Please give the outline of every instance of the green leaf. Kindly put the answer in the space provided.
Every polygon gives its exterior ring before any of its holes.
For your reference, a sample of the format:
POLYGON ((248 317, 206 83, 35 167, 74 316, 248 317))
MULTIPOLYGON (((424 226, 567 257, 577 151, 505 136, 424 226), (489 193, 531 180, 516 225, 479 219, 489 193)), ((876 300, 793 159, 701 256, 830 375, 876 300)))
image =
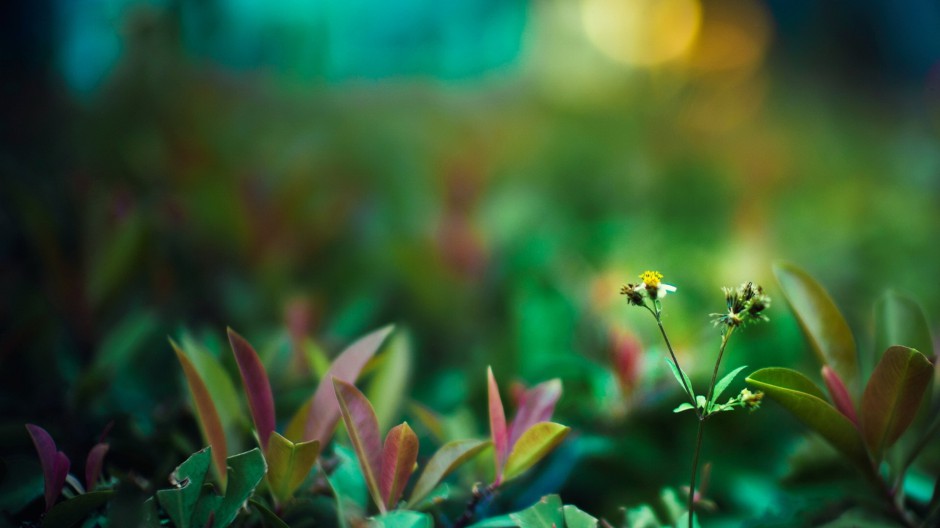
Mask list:
POLYGON ((933 366, 924 355, 913 349, 901 346, 892 346, 884 354, 871 376, 863 394, 860 419, 863 436, 875 459, 880 461, 884 450, 894 444, 912 422, 933 374, 933 366))
POLYGON ((248 502, 252 506, 257 509, 261 517, 262 523, 265 528, 290 528, 286 522, 285 522, 265 505, 251 498, 248 502))
POLYGON ((398 332, 389 338, 386 350, 378 359, 381 363, 372 377, 367 395, 375 410, 380 430, 386 430, 398 419, 403 399, 409 393, 408 388, 413 360, 413 355, 410 341, 406 333, 398 332))
POLYGON ((266 455, 268 466, 267 478, 273 495, 280 504, 288 500, 307 477, 315 464, 320 451, 319 441, 313 440, 308 442, 294 443, 276 432, 272 432, 269 441, 266 455))
POLYGON ((413 506, 426 497, 437 485, 443 479, 461 465, 487 447, 491 445, 491 440, 462 440, 448 443, 443 446, 434 454, 425 467, 412 492, 409 501, 409 506, 413 506))
POLYGON ((712 403, 717 402, 719 398, 724 391, 741 371, 746 368, 746 366, 742 366, 735 369, 721 379, 715 386, 712 399, 712 403))
POLYGON ((934 356, 933 342, 926 316, 917 302, 889 290, 878 302, 875 307, 876 321, 875 350, 881 351, 895 345, 900 345, 915 349, 929 358, 934 356))
POLYGON ((432 518, 427 514, 418 512, 403 510, 399 510, 371 518, 370 527, 375 528, 433 528, 432 518))
MULTIPOLYGON (((226 432, 241 433, 241 425, 247 423, 237 391, 231 378, 217 357, 210 352, 204 345, 198 342, 190 334, 184 334, 179 344, 181 349, 188 357, 204 382, 217 409, 223 428, 226 432)), ((232 438, 238 435, 228 436, 232 438)))
MULTIPOLYGON (((689 524, 689 513, 690 512, 686 511, 678 518, 675 527, 678 528, 688 528, 689 524)), ((698 515, 693 515, 692 524, 693 528, 700 528, 701 526, 698 519, 698 515)))
POLYGON ((249 451, 232 456, 227 459, 228 481, 224 497, 212 494, 202 496, 197 504, 193 522, 195 527, 207 526, 211 514, 214 521, 212 526, 225 527, 233 522, 243 504, 249 499, 267 471, 267 467, 260 449, 256 448, 249 451))
POLYGON ((802 328, 809 340, 820 361, 835 370, 850 389, 858 386, 858 364, 856 346, 852 333, 840 312, 825 289, 804 271, 790 264, 776 264, 774 271, 785 296, 793 309, 802 328))
POLYGON ((501 515, 482 520, 470 526, 469 528, 502 528, 517 527, 520 525, 509 515, 501 515))
POLYGON ((369 495, 364 477, 359 464, 354 453, 346 447, 341 445, 335 445, 334 454, 339 461, 338 467, 327 477, 337 504, 337 513, 341 526, 349 526, 349 519, 360 518, 366 509, 366 502, 369 495))
POLYGON ((561 498, 557 495, 548 495, 539 500, 536 504, 522 511, 510 514, 510 518, 518 523, 519 528, 558 528, 563 527, 565 521, 561 498))
POLYGON ((226 485, 226 465, 227 447, 225 434, 216 408, 208 390, 198 371, 185 353, 180 349, 176 343, 170 340, 171 345, 183 369, 197 413, 198 420, 205 440, 212 448, 213 460, 217 474, 223 487, 226 485))
POLYGON ((519 476, 557 447, 570 431, 568 427, 552 422, 540 422, 527 429, 513 447, 507 459, 504 472, 504 481, 508 481, 519 476))
POLYGON ((842 414, 825 401, 822 391, 811 381, 799 372, 783 368, 764 368, 753 373, 745 380, 750 384, 764 391, 767 395, 775 400, 806 425, 824 437, 828 442, 862 468, 869 468, 868 457, 858 431, 852 423, 842 414))
POLYGON ((673 410, 674 413, 678 413, 686 411, 695 409, 695 407, 689 403, 688 402, 684 402, 678 406, 673 410))
POLYGON ((57 504, 44 516, 42 523, 42 528, 68 528, 85 519, 107 502, 114 493, 113 489, 82 494, 57 504))
POLYGON ((678 383, 694 397, 695 395, 691 381, 684 371, 675 364, 668 358, 665 359, 678 383))
POLYGON ((177 487, 176 489, 160 490, 156 492, 157 500, 177 528, 190 528, 195 506, 199 499, 204 481, 211 462, 211 447, 206 447, 192 455, 173 471, 170 479, 177 487))
POLYGON ((592 516, 572 505, 564 505, 563 510, 566 528, 596 528, 598 525, 598 520, 592 516))

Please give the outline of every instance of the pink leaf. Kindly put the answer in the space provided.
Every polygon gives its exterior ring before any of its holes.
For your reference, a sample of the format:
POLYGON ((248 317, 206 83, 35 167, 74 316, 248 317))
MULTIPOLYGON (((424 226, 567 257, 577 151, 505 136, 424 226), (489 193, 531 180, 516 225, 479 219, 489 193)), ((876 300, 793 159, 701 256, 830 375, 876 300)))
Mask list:
POLYGON ((392 330, 393 326, 387 326, 369 334, 353 343, 334 360, 329 370, 319 385, 312 399, 307 418, 303 437, 304 441, 319 440, 321 447, 329 442, 340 416, 340 409, 330 381, 333 377, 350 383, 355 382, 366 363, 373 357, 392 330))
POLYGON ((97 443, 89 452, 86 461, 85 467, 86 491, 90 492, 94 490, 97 482, 101 473, 104 458, 109 449, 109 444, 105 443, 97 443))
POLYGON ((503 405, 499 394, 499 390, 491 366, 488 369, 488 401, 491 435, 494 448, 496 475, 495 483, 499 483, 502 479, 502 469, 509 451, 509 445, 505 415, 503 405))
POLYGON ((853 424, 858 425, 858 420, 854 404, 845 385, 837 373, 827 365, 822 366, 822 374, 823 378, 837 410, 847 417, 853 424))
POLYGON ((70 466, 70 460, 61 452, 56 450, 56 446, 54 441, 47 431, 40 427, 32 424, 25 424, 33 442, 39 457, 44 477, 44 495, 47 512, 54 504, 61 492, 70 466))
POLYGON ((417 458, 419 445, 417 436, 407 423, 403 423, 390 430, 386 437, 382 456, 380 485, 381 493, 388 508, 393 509, 400 499, 406 485, 414 469, 417 458))
POLYGON ((522 400, 523 402, 516 414, 510 427, 509 448, 513 446, 526 430, 536 423, 549 421, 553 413, 556 404, 562 393, 561 381, 557 378, 539 384, 527 392, 522 400))
POLYGON ((269 380, 265 369, 257 353, 249 343, 232 329, 228 327, 227 331, 230 343, 239 369, 248 400, 249 406, 262 450, 266 450, 268 441, 271 434, 275 429, 275 408, 269 380))
POLYGON ((360 463, 367 486, 372 496, 382 513, 386 511, 378 480, 382 467, 382 448, 377 419, 372 406, 364 394, 353 385, 337 378, 333 378, 332 382, 342 417, 352 444, 360 463))

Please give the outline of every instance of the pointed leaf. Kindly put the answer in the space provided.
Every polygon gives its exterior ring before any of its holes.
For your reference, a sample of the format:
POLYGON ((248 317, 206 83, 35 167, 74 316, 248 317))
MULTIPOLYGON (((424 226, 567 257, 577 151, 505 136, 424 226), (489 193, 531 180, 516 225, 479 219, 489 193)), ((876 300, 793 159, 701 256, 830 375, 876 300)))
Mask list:
POLYGON ((880 299, 875 308, 876 318, 875 350, 881 351, 895 345, 910 347, 920 352, 929 358, 934 356, 933 340, 925 314, 919 304, 913 300, 900 295, 895 292, 889 291, 880 299))
POLYGON ((386 437, 381 462, 380 491, 387 507, 392 510, 398 502, 410 477, 414 470, 417 459, 419 443, 417 436, 406 422, 391 429, 386 437))
POLYGON ((218 412, 223 429, 231 439, 235 433, 240 434, 243 425, 247 423, 235 385, 225 368, 216 356, 208 349, 207 345, 199 342, 189 334, 184 334, 178 346, 187 356, 205 384, 218 412))
POLYGON ((307 441, 316 439, 320 441, 321 446, 328 444, 340 417, 340 410, 331 381, 334 377, 349 383, 355 382, 364 366, 377 352, 394 327, 386 326, 367 335, 356 341, 343 351, 333 362, 328 373, 320 382, 309 405, 302 407, 300 411, 307 414, 296 414, 288 427, 287 437, 295 441, 301 438, 307 441))
POLYGON ((403 332, 397 332, 394 336, 390 337, 385 351, 378 359, 381 363, 377 366, 375 374, 371 376, 367 396, 373 404, 379 424, 381 430, 385 430, 392 426, 398 420, 403 400, 408 393, 408 388, 410 380, 413 361, 412 347, 407 334, 403 332))
POLYGON ((742 366, 735 369, 724 377, 715 385, 712 402, 717 402, 719 398, 724 391, 741 371, 746 368, 746 366, 742 366))
POLYGON ((177 528, 189 528, 193 526, 191 521, 202 490, 202 486, 211 463, 211 447, 206 447, 192 455, 173 471, 170 479, 177 487, 176 489, 160 490, 156 492, 157 500, 177 528))
POLYGON ((858 424, 858 420, 854 403, 845 385, 842 381, 838 374, 827 365, 822 366, 821 373, 835 407, 853 423, 857 428, 858 424))
POLYGON ((694 397, 695 395, 691 382, 689 378, 684 371, 679 368, 670 358, 665 358, 666 361, 670 368, 670 369, 678 383, 694 397))
POLYGON ((809 340, 820 361, 834 369, 850 389, 858 386, 858 366, 856 346, 852 333, 840 312, 825 289, 806 272, 790 264, 778 264, 773 269, 785 296, 793 309, 802 328, 809 340))
POLYGON ((86 488, 88 492, 94 491, 101 473, 104 458, 109 449, 109 444, 105 443, 98 443, 90 450, 86 460, 85 468, 86 488))
POLYGON ((753 373, 745 380, 750 384, 762 390, 789 411, 802 422, 825 438, 828 442, 862 468, 869 467, 867 454, 858 431, 848 419, 824 400, 825 396, 813 382, 798 372, 783 368, 764 368, 753 373))
POLYGON ((42 523, 42 528, 69 528, 84 520, 106 503, 115 492, 112 490, 103 490, 78 495, 56 505, 44 516, 42 523))
POLYGON ((504 409, 497 384, 491 367, 488 367, 488 402, 491 437, 494 448, 495 472, 495 482, 499 483, 502 479, 503 468, 509 451, 509 439, 508 435, 504 409))
POLYGON ((430 493, 440 481, 464 463, 487 447, 491 445, 491 441, 485 440, 461 440, 451 442, 443 446, 431 457, 418 480, 411 494, 409 501, 409 507, 416 505, 430 493))
POLYGON ((32 424, 25 424, 39 457, 44 479, 45 510, 49 511, 61 493, 70 467, 70 461, 62 452, 57 451, 55 442, 45 429, 32 424))
POLYGON ((196 527, 208 526, 211 521, 211 526, 224 527, 228 526, 233 522, 239 511, 253 493, 255 489, 264 477, 267 467, 260 449, 256 448, 249 451, 229 457, 226 462, 228 471, 227 480, 228 484, 222 497, 212 494, 203 496, 197 504, 193 522, 196 527))
POLYGON ((536 504, 522 511, 510 514, 510 518, 518 523, 519 527, 530 528, 561 528, 565 526, 564 515, 561 498, 557 495, 548 495, 539 500, 536 504))
POLYGON ((504 480, 508 481, 519 476, 557 447, 570 431, 568 427, 552 422, 541 422, 534 425, 523 434, 510 453, 505 466, 504 480))
POLYGON ((215 406, 206 386, 190 360, 174 342, 170 340, 171 345, 182 367, 197 413, 198 421, 205 439, 210 446, 216 472, 224 488, 226 480, 226 467, 225 462, 227 454, 227 446, 225 434, 215 406))
POLYGON ((536 423, 550 420, 556 404, 562 393, 562 385, 560 379, 556 378, 541 383, 526 392, 523 402, 516 413, 510 428, 509 445, 511 446, 520 438, 523 433, 536 423))
POLYGON ((268 377, 264 366, 256 352, 253 348, 245 339, 229 327, 227 333, 240 373, 251 413, 262 450, 266 450, 268 440, 275 428, 275 411, 273 397, 268 377))
POLYGON ((884 450, 892 445, 903 433, 914 419, 926 389, 933 375, 933 367, 924 355, 913 349, 901 346, 892 346, 884 354, 871 376, 863 394, 861 410, 861 427, 866 443, 871 450, 876 460, 880 460, 884 450))
POLYGON ((267 477, 272 493, 278 502, 283 503, 290 499, 296 490, 305 480, 315 464, 320 451, 319 442, 315 440, 308 442, 294 443, 276 432, 272 432, 268 445, 266 456, 268 467, 267 477))
POLYGON ((354 385, 333 377, 333 382, 342 417, 352 444, 360 463, 369 491, 381 512, 385 513, 386 509, 380 489, 378 480, 381 473, 382 455, 381 441, 376 418, 372 407, 364 395, 354 385))
POLYGON ((672 411, 675 413, 680 413, 688 410, 692 410, 696 408, 691 404, 687 402, 684 402, 678 406, 672 411))
POLYGON ((598 524, 598 520, 592 516, 572 505, 565 505, 563 508, 566 528, 597 528, 598 524))

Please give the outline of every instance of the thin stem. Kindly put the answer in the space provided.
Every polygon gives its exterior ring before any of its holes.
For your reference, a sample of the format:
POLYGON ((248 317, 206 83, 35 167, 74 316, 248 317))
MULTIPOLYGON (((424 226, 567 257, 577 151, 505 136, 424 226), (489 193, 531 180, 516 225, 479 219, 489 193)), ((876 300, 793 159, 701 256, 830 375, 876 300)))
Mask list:
POLYGON ((471 499, 468 502, 464 512, 461 516, 454 524, 452 528, 463 528, 471 523, 474 517, 478 506, 480 502, 494 494, 497 488, 495 483, 481 489, 475 486, 472 491, 471 499))
POLYGON ((688 504, 689 518, 689 528, 693 528, 697 470, 699 463, 703 439, 705 419, 708 417, 710 404, 716 382, 721 361, 726 347, 730 337, 735 327, 730 327, 723 334, 720 348, 707 394, 705 407, 699 415, 699 420, 697 436, 690 481, 688 504))
MULTIPOLYGON (((671 357, 674 364, 679 371, 683 372, 678 362, 677 357, 672 347, 661 320, 660 313, 657 311, 655 312, 647 307, 654 316, 657 322, 660 331, 671 357)), ((693 394, 692 387, 688 386, 683 378, 683 386, 692 404, 696 411, 697 415, 702 416, 699 411, 693 394)))

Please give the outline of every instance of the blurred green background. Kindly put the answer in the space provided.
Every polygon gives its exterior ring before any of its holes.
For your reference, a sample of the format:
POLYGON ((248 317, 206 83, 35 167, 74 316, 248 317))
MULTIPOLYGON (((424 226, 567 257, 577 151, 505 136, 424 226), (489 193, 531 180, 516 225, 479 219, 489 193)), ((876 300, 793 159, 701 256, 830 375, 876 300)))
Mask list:
MULTIPOLYGON (((409 396, 444 414, 466 407, 484 431, 484 370, 491 363, 502 381, 532 383, 558 375, 566 384, 557 419, 577 432, 539 475, 509 496, 520 503, 552 490, 595 515, 619 520, 619 508, 654 499, 662 487, 685 484, 695 424, 669 411, 682 399, 668 377, 658 333, 647 313, 629 309, 617 291, 645 269, 658 269, 679 291, 666 299, 666 324, 682 360, 704 383, 719 339, 707 316, 724 308, 720 287, 754 279, 775 299, 769 324, 748 329, 731 347, 727 364, 786 365, 815 374, 817 367, 771 275, 771 264, 781 258, 804 266, 828 288, 868 350, 874 301, 888 287, 910 294, 923 304, 933 325, 940 308, 940 6, 930 1, 831 3, 740 0, 470 0, 234 1, 44 0, 4 6, 0 147, 0 438, 8 466, 38 473, 23 422, 46 426, 66 452, 83 453, 112 420, 112 467, 161 480, 199 441, 179 369, 165 338, 189 332, 236 372, 224 345, 226 324, 254 342, 274 367, 275 391, 293 394, 277 403, 289 407, 303 400, 305 382, 291 378, 290 355, 306 336, 333 355, 356 336, 391 321, 409 336, 414 356, 409 396), (617 371, 615 357, 627 347, 641 351, 636 363, 617 371)), ((781 520, 814 501, 783 483, 803 445, 804 429, 772 403, 752 416, 721 417, 706 443, 705 458, 715 463, 709 490, 727 524, 781 520)))

